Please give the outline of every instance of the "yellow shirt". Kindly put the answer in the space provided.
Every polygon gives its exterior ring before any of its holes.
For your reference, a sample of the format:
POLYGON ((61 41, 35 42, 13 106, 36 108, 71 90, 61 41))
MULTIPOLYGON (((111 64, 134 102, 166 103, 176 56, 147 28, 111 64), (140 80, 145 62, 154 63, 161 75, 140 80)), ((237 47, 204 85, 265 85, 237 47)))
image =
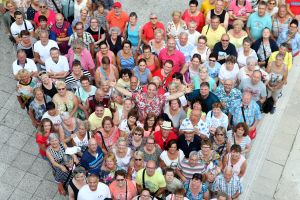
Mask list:
POLYGON ((112 117, 112 113, 111 113, 110 109, 106 108, 104 109, 104 113, 102 117, 99 117, 95 115, 95 112, 94 112, 90 115, 88 119, 90 127, 90 130, 94 131, 95 130, 102 127, 102 121, 105 116, 109 116, 112 117))
MULTIPOLYGON (((156 192, 159 188, 163 188, 166 187, 166 182, 164 177, 160 172, 156 171, 155 171, 154 175, 150 177, 150 176, 147 175, 147 172, 145 172, 145 187, 149 189, 152 192, 156 192)), ((140 169, 137 174, 136 179, 136 184, 137 184, 143 187, 143 173, 144 169, 140 169)))
POLYGON ((204 15, 206 18, 207 13, 211 10, 215 8, 215 5, 210 4, 209 0, 204 0, 202 3, 202 5, 200 9, 200 10, 204 15))
MULTIPOLYGON (((290 52, 286 52, 284 59, 284 63, 288 68, 288 70, 290 70, 292 66, 292 54, 290 52)), ((276 51, 274 52, 273 52, 269 58, 268 63, 270 63, 276 60, 276 56, 279 52, 280 51, 276 51)))
POLYGON ((205 35, 207 38, 207 46, 211 49, 213 49, 214 45, 218 42, 220 41, 221 37, 225 32, 226 34, 226 31, 224 27, 220 25, 218 26, 217 30, 214 31, 211 27, 210 25, 205 25, 202 30, 202 35, 205 35))
POLYGON ((236 38, 234 37, 230 34, 228 34, 230 38, 230 44, 231 42, 234 46, 235 44, 236 49, 240 49, 238 48, 242 47, 243 42, 244 38, 248 37, 246 36, 248 35, 245 35, 240 38, 236 38))

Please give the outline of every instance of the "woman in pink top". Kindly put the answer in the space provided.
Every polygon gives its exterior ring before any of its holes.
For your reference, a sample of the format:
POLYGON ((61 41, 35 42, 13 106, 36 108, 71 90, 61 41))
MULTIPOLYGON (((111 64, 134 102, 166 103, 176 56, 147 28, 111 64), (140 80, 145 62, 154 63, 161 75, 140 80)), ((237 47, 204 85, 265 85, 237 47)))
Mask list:
POLYGON ((101 86, 101 81, 105 80, 106 81, 115 81, 119 79, 119 75, 118 70, 113 64, 110 64, 110 59, 106 56, 104 56, 101 61, 102 65, 99 67, 97 69, 95 73, 95 78, 96 86, 99 87, 101 86))
POLYGON ((246 23, 248 18, 252 12, 252 7, 249 1, 247 0, 234 0, 232 1, 231 1, 228 9, 229 17, 229 24, 232 24, 234 20, 241 20, 245 23, 246 23))
POLYGON ((102 66, 102 59, 105 55, 106 56, 109 58, 110 62, 110 64, 115 65, 116 65, 116 58, 114 54, 111 50, 109 50, 107 43, 104 41, 99 43, 99 47, 100 51, 97 52, 96 57, 96 63, 98 67, 102 66))
POLYGON ((49 20, 47 21, 48 25, 52 25, 55 24, 55 12, 52 10, 48 9, 48 7, 46 3, 47 2, 40 2, 39 5, 40 11, 36 12, 34 16, 34 21, 38 28, 40 25, 40 24, 38 20, 38 17, 41 15, 43 15, 49 20))

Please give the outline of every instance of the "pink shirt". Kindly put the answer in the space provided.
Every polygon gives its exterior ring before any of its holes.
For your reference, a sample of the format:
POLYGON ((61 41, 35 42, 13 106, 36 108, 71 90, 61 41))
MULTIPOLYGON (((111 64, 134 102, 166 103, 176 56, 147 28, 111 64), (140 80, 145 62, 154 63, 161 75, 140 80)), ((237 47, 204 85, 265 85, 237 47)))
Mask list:
MULTIPOLYGON (((88 70, 96 68, 95 67, 95 65, 90 53, 86 48, 83 48, 81 54, 80 59, 81 65, 84 70, 88 70)), ((70 48, 67 55, 66 56, 69 62, 70 70, 72 70, 72 64, 74 60, 74 52, 72 48, 70 48)))
MULTIPOLYGON (((47 18, 48 22, 47 20, 47 24, 53 26, 51 25, 55 24, 55 17, 56 15, 54 11, 49 9, 49 16, 47 18)), ((36 24, 38 28, 40 25, 39 21, 38 20, 39 15, 40 17, 40 12, 36 12, 34 16, 34 21, 36 24)))
MULTIPOLYGON (((248 0, 245 0, 245 6, 241 6, 243 7, 237 5, 237 0, 235 1, 231 1, 230 5, 229 6, 228 11, 232 11, 234 15, 238 16, 236 17, 246 16, 247 12, 248 13, 250 14, 252 11, 252 7, 248 0)), ((230 20, 229 23, 231 24, 233 21, 234 20, 230 20)))
POLYGON ((173 73, 178 72, 180 71, 185 62, 185 58, 182 52, 178 51, 179 50, 174 50, 173 54, 169 55, 167 51, 167 48, 165 48, 160 51, 158 59, 159 57, 160 61, 161 59, 163 66, 167 59, 168 60, 172 60, 174 64, 173 67, 172 71, 173 73))

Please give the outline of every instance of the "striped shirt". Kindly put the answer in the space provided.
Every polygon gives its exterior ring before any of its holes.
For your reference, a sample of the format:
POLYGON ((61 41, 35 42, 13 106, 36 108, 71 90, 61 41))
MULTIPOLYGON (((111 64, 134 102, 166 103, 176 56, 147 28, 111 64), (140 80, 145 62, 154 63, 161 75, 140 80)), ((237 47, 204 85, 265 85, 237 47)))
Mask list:
POLYGON ((189 159, 185 158, 184 159, 178 162, 178 166, 177 167, 182 173, 185 178, 190 179, 192 178, 193 174, 197 173, 201 173, 202 174, 206 172, 206 165, 204 164, 200 161, 199 160, 195 166, 191 166, 189 162, 189 159))
POLYGON ((217 176, 214 182, 212 187, 212 191, 218 192, 216 191, 221 191, 225 193, 230 197, 232 197, 237 193, 241 193, 242 191, 242 186, 239 177, 235 175, 234 174, 229 182, 228 183, 225 179, 223 175, 222 173, 221 175, 217 176))

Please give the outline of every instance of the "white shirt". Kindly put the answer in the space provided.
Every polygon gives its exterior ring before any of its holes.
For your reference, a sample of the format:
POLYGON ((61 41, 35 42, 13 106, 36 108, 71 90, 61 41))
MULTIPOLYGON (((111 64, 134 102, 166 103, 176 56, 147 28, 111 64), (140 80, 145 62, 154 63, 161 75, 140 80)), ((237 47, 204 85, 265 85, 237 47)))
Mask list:
POLYGON ((60 55, 57 63, 55 63, 51 57, 47 58, 45 62, 46 70, 48 72, 58 73, 63 71, 64 72, 68 72, 69 70, 69 64, 67 58, 64 56, 62 56, 60 55))
POLYGON ((99 182, 97 187, 96 191, 91 191, 88 185, 84 185, 79 191, 77 200, 104 200, 106 198, 111 198, 111 194, 109 188, 106 184, 99 182))
POLYGON ((202 35, 197 31, 195 31, 195 32, 191 34, 189 31, 190 30, 185 31, 188 33, 188 42, 196 46, 197 46, 198 42, 198 38, 202 35))
POLYGON ((47 118, 51 120, 53 124, 53 125, 57 126, 61 125, 62 121, 62 119, 60 115, 59 114, 55 116, 50 116, 48 112, 49 111, 45 112, 43 116, 42 115, 42 119, 47 118))
POLYGON ((25 21, 21 24, 23 25, 19 25, 15 22, 11 25, 10 29, 13 37, 15 37, 19 36, 19 35, 22 30, 26 30, 26 27, 27 25, 27 29, 30 33, 31 32, 34 30, 32 25, 30 21, 26 20, 23 20, 25 21), (25 27, 25 22, 26 24, 26 25, 25 27))
POLYGON ((16 76, 19 71, 19 70, 24 69, 28 70, 30 72, 35 72, 37 71, 37 67, 35 63, 32 59, 26 58, 26 61, 24 66, 21 66, 18 61, 19 60, 15 60, 12 65, 13 69, 13 74, 16 76))
POLYGON ((251 56, 255 57, 258 61, 258 58, 256 52, 252 49, 250 49, 250 53, 249 56, 245 56, 244 53, 244 51, 242 47, 238 49, 238 53, 237 62, 239 66, 239 68, 245 67, 247 65, 246 62, 247 58, 251 56))
POLYGON ((174 160, 172 160, 168 157, 167 152, 166 150, 161 153, 160 158, 165 163, 167 167, 177 167, 178 162, 181 161, 183 161, 181 160, 185 157, 183 151, 179 149, 178 152, 179 150, 179 156, 174 160))
MULTIPOLYGON (((46 59, 50 57, 50 49, 53 47, 59 48, 56 41, 50 40, 49 38, 48 44, 46 46, 42 45, 41 41, 40 40, 35 43, 34 46, 34 52, 39 54, 41 60, 44 62, 46 61, 46 59)), ((46 69, 44 68, 46 67, 41 65, 41 68, 46 69)))
POLYGON ((237 63, 235 63, 232 70, 231 71, 227 70, 225 65, 227 64, 225 62, 223 65, 222 63, 219 74, 219 79, 224 80, 228 80, 228 79, 236 81, 237 80, 237 76, 239 72, 239 68, 237 63))

